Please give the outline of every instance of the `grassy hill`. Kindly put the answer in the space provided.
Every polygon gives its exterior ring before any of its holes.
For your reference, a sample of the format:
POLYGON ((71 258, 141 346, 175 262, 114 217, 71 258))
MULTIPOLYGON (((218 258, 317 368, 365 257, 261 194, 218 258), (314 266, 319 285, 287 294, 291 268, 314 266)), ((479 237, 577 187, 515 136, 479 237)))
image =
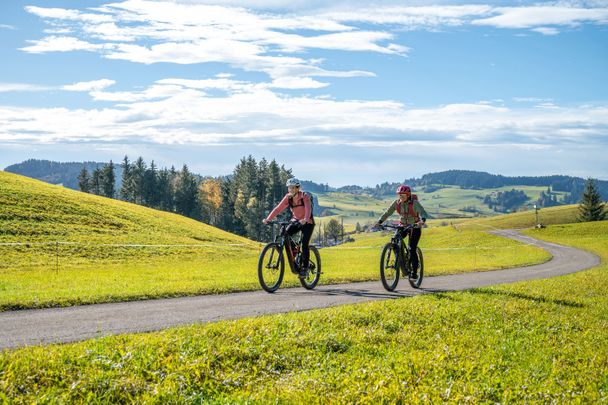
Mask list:
POLYGON ((7 242, 25 240, 32 242, 65 241, 74 242, 111 243, 188 244, 205 242, 222 244, 231 243, 239 243, 250 247, 257 245, 249 240, 184 217, 120 201, 71 190, 60 186, 54 186, 22 176, 0 171, 0 242, 7 242))
MULTIPOLYGON (((239 273, 254 268, 261 244, 178 215, 163 212, 120 201, 83 193, 5 172, 0 172, 0 253, 4 259, 0 265, 0 309, 73 304, 192 294, 222 290, 222 286, 233 284, 237 290, 245 287, 226 269, 239 273)), ((251 280, 248 288, 253 288, 255 280, 251 280)))
MULTIPOLYGON (((518 229, 535 227, 536 221, 536 214, 534 210, 530 210, 511 214, 497 216, 486 218, 479 218, 463 220, 451 220, 451 222, 461 229, 490 229, 494 228, 501 229, 518 229)), ((578 222, 578 217, 579 211, 578 205, 567 205, 563 206, 544 208, 538 211, 538 222, 544 225, 566 224, 578 222)))
MULTIPOLYGON (((0 254, 4 259, 0 264, 0 310, 56 306, 259 289, 256 271, 261 244, 234 235, 181 216, 71 190, 5 172, 0 172, 0 254)), ((426 275, 431 276, 532 264, 548 260, 548 255, 544 251, 485 233, 483 227, 460 228, 445 227, 426 230, 420 246, 425 250, 426 275)), ((357 243, 322 250, 323 274, 321 283, 378 280, 378 261, 381 248, 390 238, 390 234, 356 235, 357 243)), ((296 277, 288 273, 284 282, 285 287, 299 285, 296 277)))

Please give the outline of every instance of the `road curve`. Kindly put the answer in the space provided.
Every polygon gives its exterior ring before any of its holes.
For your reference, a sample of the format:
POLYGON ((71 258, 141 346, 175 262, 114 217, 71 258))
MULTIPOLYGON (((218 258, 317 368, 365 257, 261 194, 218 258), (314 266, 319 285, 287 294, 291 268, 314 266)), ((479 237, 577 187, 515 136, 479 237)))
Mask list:
POLYGON ((572 273, 593 267, 600 263, 599 257, 581 250, 552 243, 537 240, 512 230, 500 230, 492 233, 546 249, 553 256, 550 261, 539 265, 501 270, 424 278, 422 289, 411 289, 408 283, 402 281, 395 292, 390 293, 384 290, 379 281, 318 286, 313 292, 301 288, 279 289, 274 295, 260 291, 166 299, 90 305, 62 308, 0 312, 0 349, 78 341, 115 334, 154 331, 174 326, 294 311, 300 311, 375 300, 412 296, 420 294, 453 291, 526 280, 547 278, 572 273))

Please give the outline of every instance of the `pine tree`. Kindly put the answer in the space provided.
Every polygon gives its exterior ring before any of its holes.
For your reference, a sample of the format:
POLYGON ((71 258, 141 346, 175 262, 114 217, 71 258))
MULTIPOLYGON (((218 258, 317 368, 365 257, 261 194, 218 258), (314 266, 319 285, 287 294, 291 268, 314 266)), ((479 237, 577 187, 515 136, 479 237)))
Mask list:
POLYGON ((229 177, 222 180, 221 187, 221 197, 222 203, 219 214, 218 227, 225 230, 235 233, 235 224, 234 215, 235 209, 233 187, 234 183, 232 179, 229 177))
POLYGON ((175 192, 175 208, 177 213, 191 218, 198 219, 200 218, 200 213, 198 193, 198 185, 194 176, 190 172, 187 166, 185 163, 182 169, 178 176, 176 189, 175 192))
POLYGON ((243 157, 234 170, 232 178, 231 200, 234 202, 233 223, 233 227, 232 232, 242 235, 251 237, 250 230, 247 226, 249 222, 249 210, 248 206, 252 193, 256 176, 256 165, 255 161, 251 155, 247 157, 243 157))
POLYGON ((173 212, 174 210, 174 204, 173 197, 174 199, 173 183, 170 172, 166 168, 159 171, 158 176, 157 182, 158 196, 158 204, 160 209, 163 210, 173 212))
POLYGON ((114 196, 115 181, 114 166, 112 160, 109 161, 111 162, 102 169, 101 188, 102 195, 107 196, 105 197, 113 198, 114 196))
POLYGON ((159 204, 160 198, 160 191, 157 186, 158 179, 157 174, 157 169, 154 161, 152 161, 149 168, 146 169, 143 178, 143 186, 142 184, 144 204, 150 207, 157 208, 159 204))
POLYGON ((270 211, 282 199, 285 194, 287 190, 282 178, 281 173, 281 169, 274 159, 270 163, 268 168, 269 174, 269 184, 267 200, 267 205, 266 209, 270 211))
POLYGON ((80 190, 87 193, 90 192, 90 179, 86 166, 83 166, 83 167, 78 177, 78 183, 80 190))
POLYGON ((592 221, 600 221, 606 219, 607 215, 608 215, 605 208, 605 203, 602 202, 601 196, 597 190, 593 179, 589 178, 585 184, 585 189, 579 207, 579 221, 583 222, 592 221))
POLYGON ((90 180, 90 187, 89 185, 90 192, 96 195, 101 195, 102 187, 102 175, 103 177, 102 171, 98 166, 93 172, 91 177, 90 180))
POLYGON ((125 201, 134 202, 134 195, 132 177, 132 165, 129 161, 128 156, 125 156, 121 165, 122 169, 122 184, 121 188, 120 193, 121 198, 125 201))
POLYGON ((133 194, 134 202, 141 205, 145 204, 144 187, 144 178, 146 170, 146 164, 141 156, 132 164, 131 171, 131 182, 133 194))

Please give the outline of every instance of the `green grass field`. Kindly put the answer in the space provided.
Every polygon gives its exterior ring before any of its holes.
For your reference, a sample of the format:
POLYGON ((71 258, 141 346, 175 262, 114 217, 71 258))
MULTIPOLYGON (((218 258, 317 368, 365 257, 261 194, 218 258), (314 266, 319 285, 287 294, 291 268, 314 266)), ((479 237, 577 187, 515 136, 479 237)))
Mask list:
POLYGON ((178 328, 156 333, 116 336, 78 343, 5 351, 0 354, 0 398, 17 403, 50 402, 160 402, 190 403, 194 402, 359 403, 603 403, 608 399, 608 220, 600 223, 556 225, 545 229, 528 231, 533 236, 590 250, 601 256, 602 264, 594 269, 546 280, 531 281, 465 291, 355 305, 178 328))
MULTIPOLYGON (((3 260, 0 264, 0 310, 59 306, 259 289, 256 270, 260 244, 180 216, 70 190, 0 171, 0 243, 29 242, 29 246, 0 245, 3 260), (77 243, 54 245, 54 241, 77 243), (125 243, 134 246, 114 246, 125 243)), ((425 250, 426 276, 502 268, 544 262, 550 257, 543 251, 490 235, 477 229, 446 228, 426 229, 420 246, 425 250)), ((358 242, 340 247, 322 250, 323 274, 321 283, 373 280, 379 280, 378 272, 380 249, 391 237, 387 234, 382 236, 361 234, 356 236, 358 242)), ((287 274, 284 286, 299 286, 297 277, 287 274)))
MULTIPOLYGON (((515 229, 532 228, 536 223, 536 215, 533 209, 528 211, 486 218, 461 220, 450 220, 458 229, 465 230, 484 229, 488 230, 495 229, 515 229)), ((563 206, 545 208, 538 211, 538 221, 544 225, 549 225, 575 223, 578 221, 578 205, 567 205, 563 206)))

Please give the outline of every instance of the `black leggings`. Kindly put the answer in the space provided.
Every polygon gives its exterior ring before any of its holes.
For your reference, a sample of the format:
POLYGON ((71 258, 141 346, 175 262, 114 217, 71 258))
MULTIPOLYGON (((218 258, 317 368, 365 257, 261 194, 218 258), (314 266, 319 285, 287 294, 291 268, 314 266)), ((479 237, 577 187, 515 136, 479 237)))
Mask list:
POLYGON ((289 235, 293 235, 299 231, 302 231, 302 265, 304 269, 308 269, 309 260, 310 256, 309 243, 311 239, 315 225, 314 223, 307 223, 303 225, 298 221, 294 221, 287 226, 286 231, 289 235))
POLYGON ((410 257, 410 261, 414 269, 418 269, 418 257, 416 251, 419 241, 421 237, 421 228, 414 228, 405 232, 405 233, 401 236, 405 238, 409 233, 409 238, 408 245, 411 253, 410 257))

